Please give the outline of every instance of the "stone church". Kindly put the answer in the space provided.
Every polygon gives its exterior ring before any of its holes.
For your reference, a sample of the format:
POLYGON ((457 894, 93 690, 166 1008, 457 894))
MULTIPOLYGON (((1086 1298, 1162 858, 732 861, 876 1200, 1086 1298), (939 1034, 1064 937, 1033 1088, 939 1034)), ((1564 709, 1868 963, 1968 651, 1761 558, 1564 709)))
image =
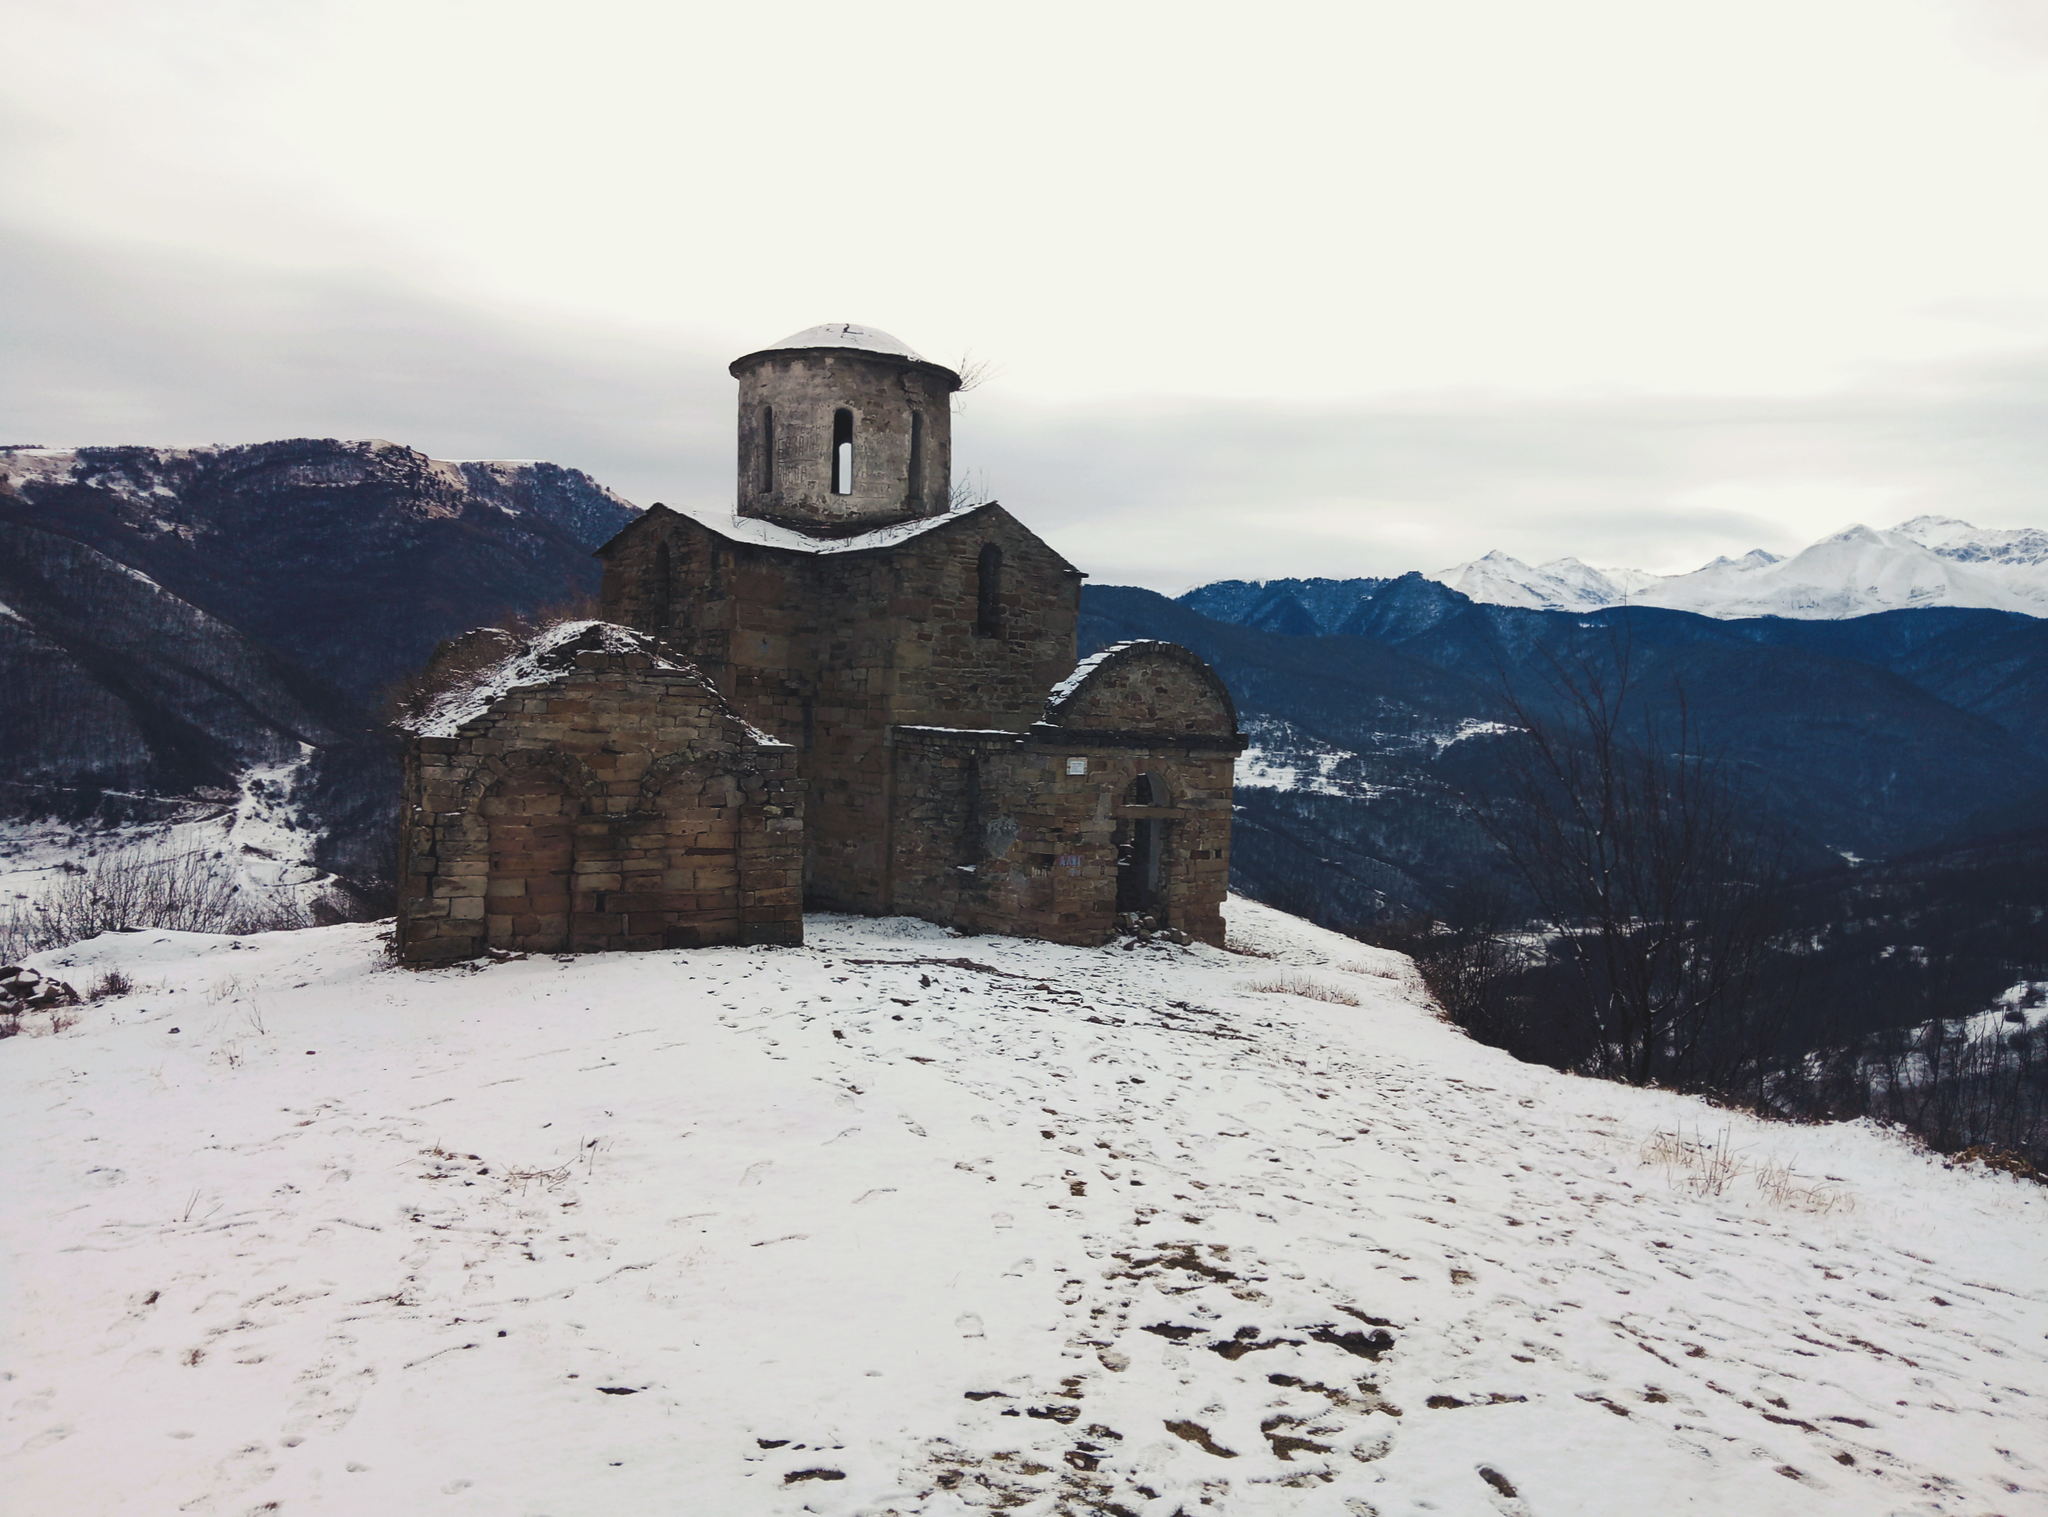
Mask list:
POLYGON ((951 505, 950 403, 961 377, 876 329, 834 323, 738 358, 738 490, 733 514, 651 508, 602 547, 601 621, 562 624, 523 644, 477 648, 478 633, 445 644, 434 662, 471 668, 413 728, 404 769, 399 946, 407 962, 436 963, 498 950, 573 951, 801 941, 803 909, 911 915, 963 929, 1098 945, 1135 920, 1220 945, 1229 857, 1234 756, 1244 747, 1229 694, 1204 661, 1172 643, 1124 642, 1076 664, 1081 573, 999 504, 951 505))

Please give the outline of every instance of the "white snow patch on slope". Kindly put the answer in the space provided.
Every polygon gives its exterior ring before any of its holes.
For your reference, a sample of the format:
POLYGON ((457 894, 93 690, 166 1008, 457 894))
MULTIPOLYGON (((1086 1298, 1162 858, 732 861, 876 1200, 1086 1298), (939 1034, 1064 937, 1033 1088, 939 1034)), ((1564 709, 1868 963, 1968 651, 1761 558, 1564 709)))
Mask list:
POLYGON ((961 1514, 1015 1498, 1014 1510, 1325 1514, 1970 1513, 2044 1510, 2048 1295, 2041 1272, 2045 1193, 2004 1176, 1954 1171, 1864 1127, 1772 1127, 1680 1097, 1571 1079, 1472 1044, 1416 1003, 1407 961, 1240 902, 1232 933, 1267 957, 958 938, 914 922, 812 917, 810 947, 586 956, 413 974, 386 967, 372 926, 227 940, 156 933, 99 939, 36 962, 75 981, 118 967, 144 988, 55 1035, 0 1044, 5 1401, 0 1476, 19 1511, 415 1511, 961 1514), (1855 1202, 1823 1214, 1785 1208, 1751 1185, 1697 1196, 1641 1156, 1657 1133, 1721 1132, 1751 1161, 1782 1160, 1855 1202), (1291 982, 1356 998, 1354 1007, 1264 988, 1291 982))
POLYGON ((308 908, 334 885, 334 877, 314 863, 319 831, 307 822, 295 792, 315 751, 303 743, 296 758, 243 771, 234 800, 196 807, 180 820, 102 828, 42 819, 0 818, 0 909, 27 907, 69 877, 92 869, 102 860, 172 861, 202 854, 217 859, 247 903, 256 910, 294 905, 308 908))
POLYGON ((1627 602, 1726 618, 1760 616, 1831 619, 1927 605, 1990 608, 2048 617, 2048 533, 2037 529, 1981 529, 1948 517, 1922 516, 1886 532, 1853 525, 1785 559, 1757 549, 1736 560, 1723 557, 1685 575, 1660 576, 1636 570, 1595 569, 1570 558, 1532 567, 1498 551, 1429 576, 1481 602, 1551 610, 1590 611, 1627 602))
POLYGON ((1239 789, 1265 789, 1350 796, 1365 800, 1382 793, 1385 788, 1371 784, 1364 776, 1364 761, 1357 753, 1330 745, 1277 718, 1258 716, 1243 723, 1248 746, 1236 759, 1233 784, 1239 789))

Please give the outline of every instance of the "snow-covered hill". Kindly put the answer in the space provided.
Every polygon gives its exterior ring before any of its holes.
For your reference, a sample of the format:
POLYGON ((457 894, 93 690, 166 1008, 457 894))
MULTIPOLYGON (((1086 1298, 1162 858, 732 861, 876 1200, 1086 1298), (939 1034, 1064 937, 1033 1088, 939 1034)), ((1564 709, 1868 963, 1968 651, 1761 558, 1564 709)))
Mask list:
POLYGON ((350 926, 236 941, 150 932, 94 940, 39 962, 78 982, 118 968, 138 986, 62 1031, 0 1043, 3 1487, 21 1512, 968 1513, 1600 1515, 2048 1511, 2048 1290, 2041 1271, 2048 1193, 2001 1175, 1949 1170, 1875 1130, 1764 1126, 1684 1098, 1570 1079, 1471 1044, 1420 1006, 1405 960, 1237 903, 1231 952, 1150 947, 1086 950, 948 934, 913 922, 812 918, 810 947, 534 959, 415 975, 385 966, 375 928, 350 926))
POLYGON ((1722 557, 1688 574, 1661 576, 1631 569, 1598 569, 1571 557, 1532 567, 1498 551, 1429 576, 1477 601, 1547 610, 1588 611, 1625 602, 1664 607, 1724 618, 1767 616, 1831 619, 1920 606, 1953 606, 1998 609, 2048 617, 2048 533, 2037 529, 1981 529, 1951 518, 1924 515, 1885 532, 1853 525, 1785 559, 1757 549, 1737 559, 1722 557))

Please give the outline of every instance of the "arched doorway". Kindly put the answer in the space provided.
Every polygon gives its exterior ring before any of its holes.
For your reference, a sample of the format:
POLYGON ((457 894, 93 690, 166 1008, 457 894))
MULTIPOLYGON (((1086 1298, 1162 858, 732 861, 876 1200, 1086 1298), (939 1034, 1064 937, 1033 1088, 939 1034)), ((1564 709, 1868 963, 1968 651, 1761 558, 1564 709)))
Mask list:
MULTIPOLYGON (((1126 829, 1118 844, 1116 911, 1162 913, 1166 900, 1164 868, 1166 820, 1142 817, 1126 817, 1126 829)), ((1139 774, 1126 794, 1125 803, 1131 807, 1164 807, 1171 804, 1163 777, 1149 772, 1139 774)))
POLYGON ((569 787, 553 774, 531 770, 506 777, 485 796, 479 808, 488 828, 489 870, 486 887, 486 941, 490 946, 513 951, 560 951, 568 947, 575 820, 580 808, 569 787))

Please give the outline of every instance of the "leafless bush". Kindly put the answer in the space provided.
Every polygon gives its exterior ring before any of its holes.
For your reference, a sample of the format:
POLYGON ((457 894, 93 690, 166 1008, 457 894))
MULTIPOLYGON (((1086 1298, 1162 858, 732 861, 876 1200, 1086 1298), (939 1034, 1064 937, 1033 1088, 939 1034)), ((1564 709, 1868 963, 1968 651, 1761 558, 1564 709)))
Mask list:
POLYGON ((1759 1194, 1771 1206, 1818 1215, 1854 1210, 1854 1197, 1837 1182, 1801 1177, 1791 1163, 1772 1159, 1755 1166, 1733 1148, 1731 1128, 1725 1127, 1712 1138, 1704 1138, 1697 1129, 1688 1137, 1680 1127, 1668 1132, 1660 1130, 1643 1144, 1639 1161, 1644 1167, 1662 1167, 1672 1188, 1707 1197, 1722 1197, 1746 1174, 1759 1194))
POLYGON ((1625 622, 1615 629, 1610 659, 1560 657, 1551 664, 1544 702, 1503 680, 1515 734, 1502 751, 1507 785, 1466 796, 1475 819, 1500 849, 1549 925, 1546 971, 1537 981, 1572 1035, 1564 1042, 1583 1071, 1631 1083, 1754 1095, 1784 1030, 1787 988, 1766 983, 1784 878, 1782 842, 1760 831, 1736 771, 1704 746, 1682 689, 1674 689, 1668 719, 1646 708, 1625 622))
POLYGON ((1361 1004, 1359 996, 1344 987, 1328 984, 1301 974, 1288 974, 1248 983, 1244 988, 1254 993, 1290 994, 1330 1003, 1356 1007, 1361 1004))
POLYGON ((989 503, 994 499, 990 489, 985 471, 964 471, 954 478, 949 491, 949 509, 957 511, 989 503))
POLYGON ((67 873, 37 900, 13 905, 0 920, 0 960, 13 961, 111 931, 154 929, 220 933, 249 933, 309 926, 308 914, 293 896, 259 902, 243 892, 231 868, 212 854, 139 848, 101 854, 79 873, 67 873))
POLYGON ((964 396, 978 389, 1001 373, 1001 366, 989 359, 977 357, 970 349, 964 351, 955 369, 962 383, 952 397, 952 409, 956 414, 965 410, 964 396))
POLYGON ((1863 1117, 1907 1130, 1941 1153, 1967 1154, 2019 1174, 2048 1169, 2048 1024, 2030 1025, 2021 1012, 2017 1023, 1990 1018, 1936 1020, 1914 1028, 1887 1029, 1814 1055, 1782 1076, 1770 1092, 1777 1104, 1801 1114, 1839 1118, 1863 1117))
POLYGON ((1674 1186, 1702 1196, 1721 1196, 1747 1166, 1732 1148, 1730 1129, 1724 1128, 1713 1140, 1703 1139, 1697 1131, 1688 1139, 1680 1128, 1668 1133, 1659 1130, 1643 1145, 1640 1161, 1644 1166, 1661 1166, 1674 1186))
POLYGON ((104 973, 92 985, 88 992, 88 999, 95 1001, 120 997, 133 992, 133 982, 124 974, 117 970, 109 970, 104 973))
POLYGON ((1759 1193, 1774 1206, 1822 1216, 1854 1209, 1854 1198, 1837 1183, 1800 1177, 1789 1163, 1767 1161, 1755 1171, 1754 1182, 1759 1193))
POLYGON ((1417 918, 1376 923, 1355 930, 1361 940, 1409 955, 1430 994, 1447 1019, 1489 1046, 1500 1047, 1522 1060, 1568 1066, 1584 1040, 1569 1037, 1570 1016, 1539 975, 1547 955, 1541 935, 1510 929, 1503 919, 1500 894, 1482 889, 1463 893, 1453 923, 1417 918))

